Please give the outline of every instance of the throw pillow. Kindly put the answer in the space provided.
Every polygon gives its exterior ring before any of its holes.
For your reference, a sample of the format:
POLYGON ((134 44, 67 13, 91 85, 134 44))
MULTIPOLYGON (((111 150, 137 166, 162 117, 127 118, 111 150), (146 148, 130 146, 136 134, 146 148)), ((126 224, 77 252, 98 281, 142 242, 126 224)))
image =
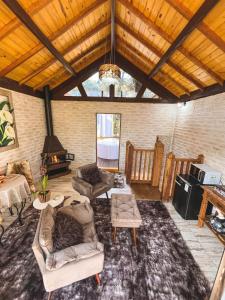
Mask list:
POLYGON ((83 230, 81 224, 78 223, 73 217, 68 215, 61 212, 58 212, 56 216, 55 224, 55 228, 53 236, 53 252, 59 251, 72 246, 77 245, 83 242, 83 230))
POLYGON ((97 184, 97 183, 101 182, 101 178, 100 173, 98 167, 94 164, 86 168, 81 168, 81 173, 83 180, 93 185, 97 184))
POLYGON ((85 203, 78 204, 74 206, 68 206, 60 208, 59 211, 64 214, 71 216, 77 222, 82 225, 87 224, 93 221, 94 217, 93 209, 89 203, 85 202, 85 203))

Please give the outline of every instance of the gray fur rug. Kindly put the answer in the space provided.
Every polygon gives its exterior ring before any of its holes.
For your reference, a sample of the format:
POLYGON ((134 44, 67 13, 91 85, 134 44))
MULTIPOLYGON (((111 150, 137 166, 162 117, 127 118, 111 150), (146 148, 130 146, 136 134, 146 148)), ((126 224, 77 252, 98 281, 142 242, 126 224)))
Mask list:
MULTIPOLYGON (((105 256, 104 269, 101 275, 101 285, 97 287, 94 276, 53 292, 52 299, 57 300, 81 299, 96 300, 140 300, 144 299, 159 300, 203 300, 207 299, 210 293, 209 284, 194 260, 181 235, 164 205, 159 202, 138 201, 138 206, 144 223, 139 230, 139 241, 137 249, 132 246, 130 230, 121 228, 117 235, 117 241, 112 243, 111 236, 110 213, 110 203, 105 199, 98 199, 92 203, 95 213, 95 224, 100 241, 105 245, 105 256)), ((48 299, 44 289, 40 272, 31 248, 39 216, 39 212, 31 206, 25 211, 24 215, 31 215, 26 218, 25 224, 21 227, 16 220, 7 230, 3 239, 4 247, 0 249, 0 300, 11 300, 37 300, 48 299)))

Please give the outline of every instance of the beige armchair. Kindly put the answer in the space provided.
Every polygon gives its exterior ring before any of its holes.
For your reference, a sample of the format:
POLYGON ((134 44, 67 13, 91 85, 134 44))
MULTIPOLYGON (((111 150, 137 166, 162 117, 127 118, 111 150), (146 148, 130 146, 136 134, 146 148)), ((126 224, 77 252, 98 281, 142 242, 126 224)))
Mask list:
POLYGON ((100 179, 98 183, 92 184, 83 179, 84 178, 83 174, 87 172, 91 173, 91 170, 95 170, 97 167, 96 163, 91 164, 85 165, 80 167, 75 170, 75 175, 72 179, 72 185, 75 191, 79 192, 81 195, 86 196, 91 200, 101 195, 102 194, 106 193, 107 198, 108 200, 108 194, 107 192, 113 187, 114 183, 114 174, 105 171, 101 169, 98 169, 100 177, 100 179))
POLYGON ((104 250, 103 245, 98 240, 94 224, 94 217, 92 208, 89 203, 84 203, 73 206, 62 207, 58 210, 75 218, 83 227, 84 240, 89 241, 60 250, 52 253, 53 243, 54 220, 55 220, 56 209, 49 206, 44 210, 41 213, 32 247, 42 275, 45 288, 47 292, 50 292, 88 277, 96 275, 97 283, 99 283, 99 278, 98 274, 102 271, 104 259, 104 250))

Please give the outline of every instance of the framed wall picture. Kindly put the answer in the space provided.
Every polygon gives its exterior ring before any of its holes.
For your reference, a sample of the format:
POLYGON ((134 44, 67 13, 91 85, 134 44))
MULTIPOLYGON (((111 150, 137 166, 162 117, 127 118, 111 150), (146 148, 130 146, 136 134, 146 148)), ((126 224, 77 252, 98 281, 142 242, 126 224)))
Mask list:
POLYGON ((15 118, 12 100, 11 92, 0 89, 0 152, 3 152, 8 150, 13 149, 18 147, 18 141, 16 127, 15 118))

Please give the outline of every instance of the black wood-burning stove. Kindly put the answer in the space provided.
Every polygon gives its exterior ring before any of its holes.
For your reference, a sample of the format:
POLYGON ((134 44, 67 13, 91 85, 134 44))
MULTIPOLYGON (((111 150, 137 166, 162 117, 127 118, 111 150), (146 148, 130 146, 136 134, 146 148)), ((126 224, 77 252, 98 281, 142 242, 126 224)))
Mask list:
POLYGON ((51 102, 49 90, 48 86, 44 87, 45 99, 45 110, 46 116, 47 134, 44 145, 42 155, 41 153, 42 161, 42 165, 46 168, 49 179, 54 178, 65 175, 70 173, 69 165, 71 164, 71 160, 74 160, 74 155, 67 152, 67 150, 63 148, 63 146, 55 135, 53 135, 53 125, 52 121, 51 102))

